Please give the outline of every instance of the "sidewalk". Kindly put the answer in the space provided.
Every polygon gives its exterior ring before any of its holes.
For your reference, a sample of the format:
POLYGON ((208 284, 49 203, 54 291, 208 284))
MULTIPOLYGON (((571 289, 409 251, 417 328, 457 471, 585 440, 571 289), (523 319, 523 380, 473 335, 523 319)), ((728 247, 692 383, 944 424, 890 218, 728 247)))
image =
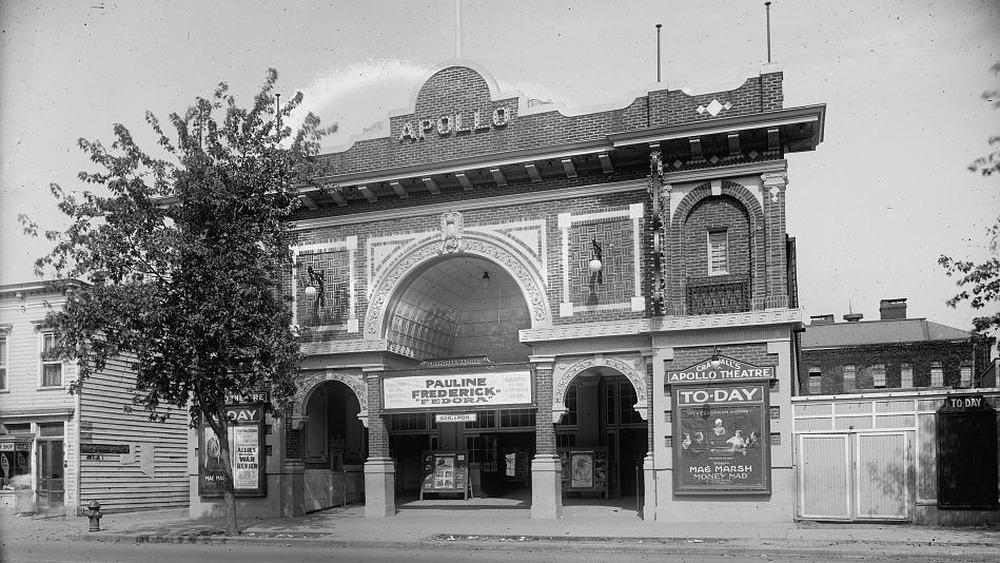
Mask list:
POLYGON ((99 532, 88 532, 89 520, 84 517, 37 518, 0 516, 0 532, 5 542, 65 540, 207 543, 289 543, 337 546, 395 548, 434 547, 442 548, 513 549, 527 545, 533 549, 643 551, 685 553, 757 555, 778 554, 824 557, 888 557, 908 554, 943 560, 1000 561, 1000 529, 938 528, 905 525, 792 522, 774 523, 670 523, 641 521, 633 510, 621 507, 568 504, 559 520, 533 520, 525 503, 470 504, 465 501, 433 500, 402 504, 394 518, 364 519, 362 505, 331 509, 297 518, 271 519, 241 518, 242 536, 225 537, 223 519, 188 520, 186 509, 178 509, 105 515, 99 532))

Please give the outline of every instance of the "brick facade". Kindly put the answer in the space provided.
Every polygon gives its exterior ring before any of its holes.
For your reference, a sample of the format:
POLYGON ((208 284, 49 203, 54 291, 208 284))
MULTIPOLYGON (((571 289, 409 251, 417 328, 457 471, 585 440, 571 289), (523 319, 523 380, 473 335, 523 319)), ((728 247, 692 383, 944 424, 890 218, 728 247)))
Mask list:
MULTIPOLYGON (((669 494, 671 452, 662 448, 671 430, 663 421, 670 390, 662 384, 665 371, 694 364, 718 353, 750 365, 775 367, 779 382, 772 384, 772 406, 784 411, 791 380, 791 343, 801 312, 790 308, 790 263, 785 225, 784 179, 787 153, 813 149, 822 139, 824 108, 783 108, 780 70, 769 67, 734 90, 693 95, 677 90, 653 90, 618 109, 575 115, 553 104, 529 105, 521 94, 499 92, 493 79, 473 66, 449 65, 430 74, 418 90, 409 109, 390 117, 385 130, 319 159, 325 175, 299 191, 303 201, 292 235, 297 264, 283 282, 295 303, 298 324, 311 328, 305 348, 309 369, 366 372, 369 456, 385 462, 365 467, 382 494, 394 454, 381 408, 381 381, 425 362, 454 358, 449 338, 461 299, 497 300, 495 320, 465 327, 466 350, 521 360, 533 371, 534 452, 539 458, 533 486, 560 487, 553 414, 571 378, 625 376, 633 383, 648 450, 642 465, 650 484, 646 491, 647 519, 667 519, 696 505, 669 494), (727 274, 708 276, 708 231, 727 231, 727 274), (306 294, 309 266, 325 275, 326 304, 306 294), (469 288, 486 270, 504 284, 494 298, 469 288), (515 354, 492 354, 489 345, 514 342, 515 354), (601 250, 600 276, 590 269, 597 243, 601 250)), ((555 503, 537 514, 557 514, 559 503, 534 490, 533 502, 555 503)), ((754 504, 776 515, 786 494, 754 504)), ((375 494, 371 513, 382 513, 392 503, 375 494)), ((774 463, 789 467, 786 450, 776 450, 774 463)), ((778 437, 789 430, 776 420, 770 428, 778 437)), ((411 460, 395 460, 396 471, 405 471, 411 460)), ((287 435, 290 458, 297 436, 287 435)), ((412 482, 411 476, 396 476, 396 484, 412 482)))

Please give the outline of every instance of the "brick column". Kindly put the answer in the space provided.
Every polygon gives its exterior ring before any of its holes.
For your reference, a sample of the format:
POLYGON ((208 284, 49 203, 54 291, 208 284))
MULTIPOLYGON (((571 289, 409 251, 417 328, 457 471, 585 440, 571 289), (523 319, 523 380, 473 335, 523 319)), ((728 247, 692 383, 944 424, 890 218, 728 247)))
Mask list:
POLYGON ((381 410, 381 371, 366 370, 364 376, 368 391, 369 421, 369 456, 364 465, 365 497, 365 518, 381 518, 394 516, 396 512, 394 501, 395 484, 394 463, 391 457, 388 434, 381 410))
POLYGON ((783 306, 787 308, 788 288, 787 271, 785 209, 785 191, 787 183, 787 175, 783 173, 762 174, 766 231, 766 299, 765 308, 779 306, 782 298, 786 300, 783 306))
POLYGON ((534 365, 534 373, 537 409, 536 416, 536 454, 531 464, 532 480, 532 496, 531 519, 558 519, 562 512, 561 465, 556 452, 555 433, 552 414, 554 356, 531 356, 531 360, 534 365))

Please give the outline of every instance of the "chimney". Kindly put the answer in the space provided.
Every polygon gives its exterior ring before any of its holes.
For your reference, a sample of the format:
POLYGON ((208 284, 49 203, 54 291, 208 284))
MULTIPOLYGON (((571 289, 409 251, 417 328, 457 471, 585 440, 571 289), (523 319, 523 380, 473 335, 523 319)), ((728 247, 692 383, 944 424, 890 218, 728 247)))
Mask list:
POLYGON ((881 320, 886 320, 907 319, 906 307, 906 298, 895 298, 893 299, 882 299, 880 302, 880 308, 881 320))
POLYGON ((830 325, 835 323, 834 314, 828 314, 826 315, 815 315, 810 317, 810 325, 830 325))
POLYGON ((854 323, 858 322, 863 318, 863 314, 859 313, 851 313, 843 315, 843 319, 848 322, 854 323))

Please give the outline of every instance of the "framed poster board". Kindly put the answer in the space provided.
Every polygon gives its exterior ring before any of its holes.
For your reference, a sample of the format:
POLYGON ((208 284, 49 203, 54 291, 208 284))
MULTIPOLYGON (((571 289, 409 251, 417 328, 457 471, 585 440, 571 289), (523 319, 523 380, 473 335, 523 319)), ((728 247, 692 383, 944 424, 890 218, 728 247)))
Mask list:
MULTIPOLYGON (((263 407, 259 405, 234 405, 226 408, 229 419, 228 437, 235 496, 240 497, 266 497, 265 450, 265 440, 263 407)), ((209 425, 203 424, 199 427, 199 497, 222 497, 224 490, 224 469, 219 441, 213 429, 209 425)))
POLYGON ((674 411, 673 422, 673 451, 674 455, 673 490, 678 495, 770 494, 769 386, 767 382, 755 383, 731 383, 711 385, 676 385, 672 387, 674 411))
POLYGON ((997 412, 982 395, 959 395, 946 397, 944 405, 936 413, 937 470, 938 482, 937 502, 940 509, 954 509, 998 510, 998 470, 999 462, 997 435, 997 412))
POLYGON ((608 452, 606 448, 559 448, 558 453, 561 463, 562 491, 567 492, 599 492, 607 499, 608 493, 608 452))
POLYGON ((423 476, 419 499, 423 500, 425 493, 442 493, 463 494, 463 500, 468 498, 469 490, 469 461, 468 450, 440 450, 422 452, 423 476))

